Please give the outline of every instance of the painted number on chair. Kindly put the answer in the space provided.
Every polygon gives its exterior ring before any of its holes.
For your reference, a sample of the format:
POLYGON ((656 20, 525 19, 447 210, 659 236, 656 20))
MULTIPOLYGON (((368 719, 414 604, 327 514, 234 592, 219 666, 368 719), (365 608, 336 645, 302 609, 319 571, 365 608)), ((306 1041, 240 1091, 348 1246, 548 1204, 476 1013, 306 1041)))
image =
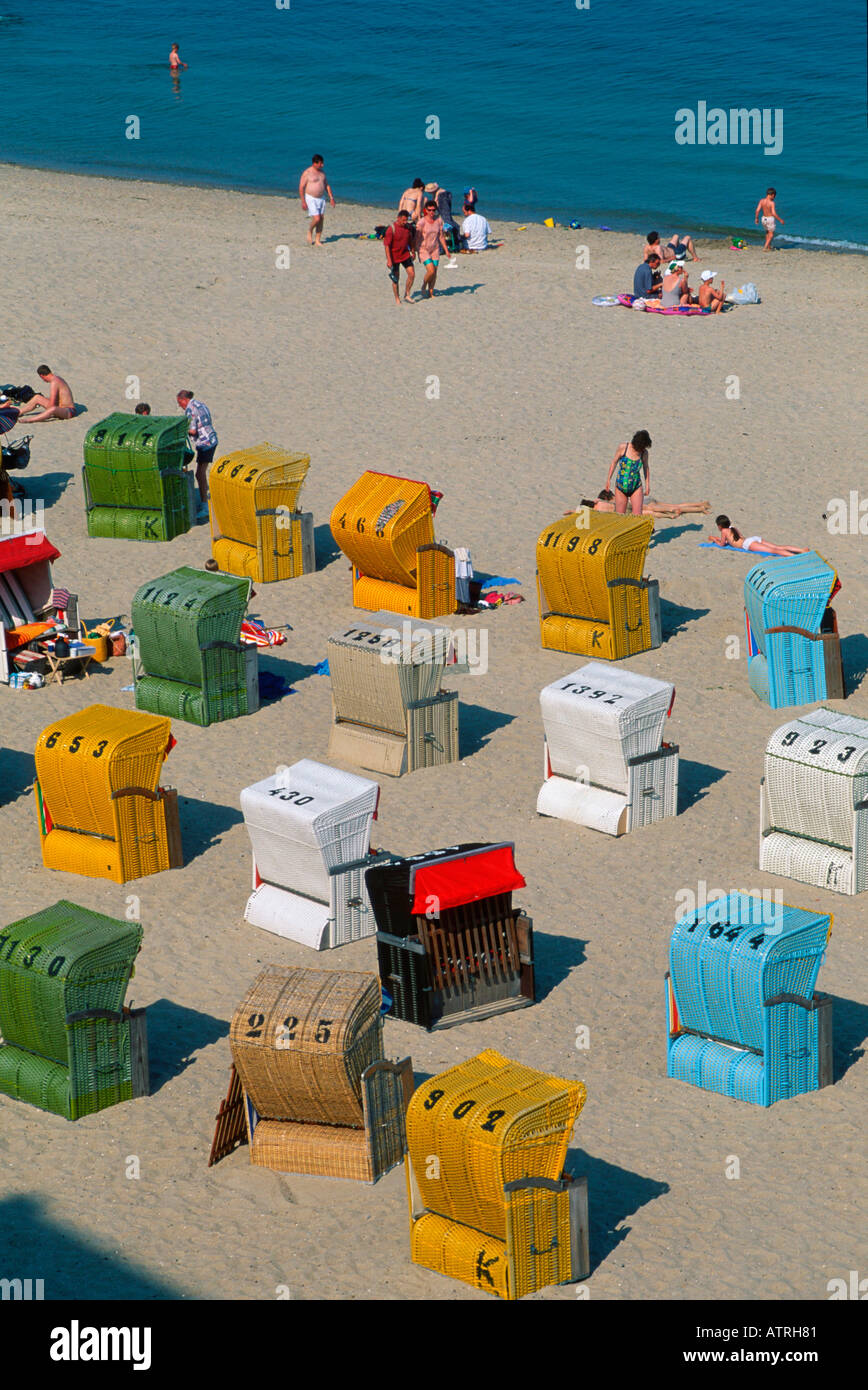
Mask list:
POLYGON ((302 795, 299 791, 285 790, 281 788, 274 788, 269 790, 269 795, 288 802, 294 802, 297 806, 306 805, 313 801, 314 797, 310 795, 302 795))

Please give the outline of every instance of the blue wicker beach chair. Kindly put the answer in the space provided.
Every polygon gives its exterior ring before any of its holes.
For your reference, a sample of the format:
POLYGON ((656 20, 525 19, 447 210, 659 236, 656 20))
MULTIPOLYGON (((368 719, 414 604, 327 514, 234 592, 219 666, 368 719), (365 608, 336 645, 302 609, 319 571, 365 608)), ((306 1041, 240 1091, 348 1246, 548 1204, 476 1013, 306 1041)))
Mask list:
POLYGON ((828 698, 844 698, 845 692, 836 614, 829 604, 840 587, 835 571, 818 553, 811 551, 800 556, 767 558, 749 570, 744 585, 749 682, 756 695, 775 709, 809 703, 828 698))
POLYGON ((831 917, 734 892, 682 917, 672 933, 667 978, 668 1034, 667 1075, 734 1098, 768 1106, 779 1100, 815 1090, 832 1082, 832 999, 813 992, 831 930, 831 917))

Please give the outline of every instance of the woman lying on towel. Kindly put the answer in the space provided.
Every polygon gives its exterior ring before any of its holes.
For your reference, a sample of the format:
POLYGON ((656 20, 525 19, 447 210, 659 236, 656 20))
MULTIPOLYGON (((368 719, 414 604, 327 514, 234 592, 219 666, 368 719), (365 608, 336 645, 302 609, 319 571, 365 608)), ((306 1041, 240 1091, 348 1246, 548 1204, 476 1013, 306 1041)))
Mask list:
MULTIPOLYGON (((671 519, 677 518, 685 514, 707 514, 711 503, 707 501, 675 504, 658 502, 643 498, 642 514, 671 519)), ((610 513, 615 511, 614 495, 611 490, 603 489, 594 500, 582 499, 579 507, 587 507, 593 510, 610 513)))
POLYGON ((720 532, 719 536, 710 535, 708 539, 710 543, 723 547, 729 546, 747 551, 782 556, 791 556, 803 553, 808 553, 806 549, 775 545, 759 536, 744 537, 725 514, 721 514, 715 520, 720 532))

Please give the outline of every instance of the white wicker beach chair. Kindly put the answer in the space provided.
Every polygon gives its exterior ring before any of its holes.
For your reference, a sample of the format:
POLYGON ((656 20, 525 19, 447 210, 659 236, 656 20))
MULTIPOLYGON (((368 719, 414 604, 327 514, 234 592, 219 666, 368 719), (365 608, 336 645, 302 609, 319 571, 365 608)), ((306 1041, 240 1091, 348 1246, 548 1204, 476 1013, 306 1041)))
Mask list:
POLYGON ((383 626, 376 622, 358 622, 331 637, 327 646, 332 687, 334 720, 328 750, 328 757, 392 776, 458 760, 458 694, 440 690, 444 670, 452 654, 452 630, 409 618, 399 625, 383 626))
POLYGON ((545 781, 538 796, 537 813, 563 819, 616 836, 677 813, 678 747, 662 743, 665 720, 672 707, 675 692, 672 684, 594 662, 542 689, 540 700, 545 732, 545 781))
POLYGON ((857 894, 868 888, 868 721, 821 708, 779 727, 770 737, 765 755, 765 773, 761 787, 761 810, 760 867, 772 873, 840 893, 857 894))
POLYGON ((320 950, 375 934, 376 926, 365 886, 364 871, 379 859, 369 853, 371 829, 379 794, 377 783, 304 759, 241 791, 241 804, 253 851, 253 889, 245 910, 245 920, 264 929, 320 950))

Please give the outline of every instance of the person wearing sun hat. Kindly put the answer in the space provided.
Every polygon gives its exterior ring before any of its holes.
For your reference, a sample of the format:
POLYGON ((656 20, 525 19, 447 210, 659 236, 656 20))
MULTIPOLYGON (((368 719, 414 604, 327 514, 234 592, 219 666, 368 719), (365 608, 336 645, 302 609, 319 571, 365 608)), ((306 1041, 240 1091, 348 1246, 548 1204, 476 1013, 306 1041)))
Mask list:
POLYGON ((673 259, 669 264, 663 276, 661 301, 663 308, 676 307, 689 304, 691 299, 686 270, 683 264, 673 259))
POLYGON ((699 291, 698 302, 701 308, 708 309, 716 313, 720 312, 725 301, 725 281, 722 280, 720 289, 715 289, 712 283, 718 272, 711 270, 706 270, 701 273, 702 284, 699 291))

